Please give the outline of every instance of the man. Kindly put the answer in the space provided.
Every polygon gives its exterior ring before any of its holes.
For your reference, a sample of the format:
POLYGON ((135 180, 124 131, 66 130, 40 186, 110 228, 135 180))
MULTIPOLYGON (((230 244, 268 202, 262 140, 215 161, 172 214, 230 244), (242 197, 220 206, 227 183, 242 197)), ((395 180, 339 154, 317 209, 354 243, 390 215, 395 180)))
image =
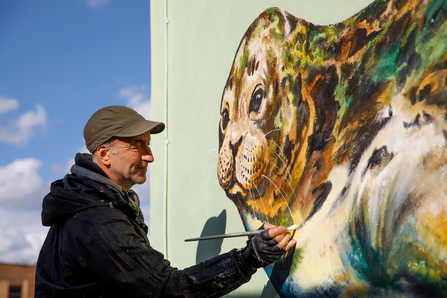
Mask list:
POLYGON ((130 188, 134 185, 146 182, 147 165, 155 160, 149 147, 151 135, 164 131, 165 124, 146 120, 134 110, 123 106, 111 106, 100 109, 91 116, 84 129, 84 136, 87 148, 92 154, 77 154, 70 174, 51 184, 51 192, 43 199, 42 224, 51 227, 41 250, 37 264, 35 297, 218 297, 228 293, 248 281, 258 268, 268 265, 281 257, 283 253, 295 244, 284 228, 264 224, 265 231, 249 239, 245 248, 231 251, 194 266, 181 270, 172 267, 162 254, 152 248, 146 235, 148 231, 140 209, 138 196, 130 188))

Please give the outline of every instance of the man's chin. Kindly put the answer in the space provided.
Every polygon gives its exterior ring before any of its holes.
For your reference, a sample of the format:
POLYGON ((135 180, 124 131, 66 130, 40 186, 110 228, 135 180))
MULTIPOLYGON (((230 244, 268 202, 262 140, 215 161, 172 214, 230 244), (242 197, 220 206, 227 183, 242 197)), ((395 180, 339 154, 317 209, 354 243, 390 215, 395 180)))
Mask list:
POLYGON ((146 181, 147 179, 145 174, 144 176, 140 176, 135 179, 134 178, 134 183, 137 184, 144 184, 146 181))

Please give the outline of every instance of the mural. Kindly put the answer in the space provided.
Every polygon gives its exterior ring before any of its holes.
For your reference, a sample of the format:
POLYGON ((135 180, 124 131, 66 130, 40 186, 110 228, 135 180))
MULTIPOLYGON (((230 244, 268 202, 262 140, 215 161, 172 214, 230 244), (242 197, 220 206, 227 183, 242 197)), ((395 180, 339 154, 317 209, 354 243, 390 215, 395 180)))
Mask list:
POLYGON ((329 26, 319 26, 298 18, 278 8, 266 9, 248 28, 237 50, 222 98, 219 134, 218 178, 223 189, 236 206, 246 229, 256 229, 265 221, 278 225, 301 225, 293 236, 298 242, 296 249, 265 270, 281 297, 399 297, 446 297, 447 289, 447 0, 379 0, 345 21, 329 26))

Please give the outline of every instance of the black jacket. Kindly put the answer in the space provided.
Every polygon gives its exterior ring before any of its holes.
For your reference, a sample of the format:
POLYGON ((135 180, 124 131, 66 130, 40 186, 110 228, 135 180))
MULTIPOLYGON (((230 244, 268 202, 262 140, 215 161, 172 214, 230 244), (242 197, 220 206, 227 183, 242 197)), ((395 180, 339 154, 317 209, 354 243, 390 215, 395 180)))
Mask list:
POLYGON ((245 264, 239 252, 235 250, 183 270, 178 270, 170 265, 161 253, 152 248, 147 237, 147 227, 144 223, 136 194, 131 191, 127 193, 117 184, 110 180, 102 170, 91 160, 91 156, 86 154, 77 154, 71 174, 51 184, 51 192, 43 199, 42 222, 44 226, 51 226, 38 258, 36 273, 35 297, 62 297, 66 298, 73 297, 219 297, 235 289, 249 280, 254 271, 245 264))

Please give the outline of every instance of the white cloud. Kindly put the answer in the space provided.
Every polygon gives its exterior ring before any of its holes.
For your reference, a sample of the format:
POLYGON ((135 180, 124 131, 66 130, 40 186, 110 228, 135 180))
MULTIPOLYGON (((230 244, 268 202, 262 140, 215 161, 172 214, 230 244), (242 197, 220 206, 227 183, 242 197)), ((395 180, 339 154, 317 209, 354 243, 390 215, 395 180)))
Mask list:
POLYGON ((0 262, 8 263, 29 264, 35 264, 37 259, 38 253, 46 235, 48 228, 42 227, 40 215, 43 197, 48 193, 49 189, 50 183, 45 181, 39 176, 37 171, 41 165, 41 161, 33 158, 18 159, 5 166, 0 168, 0 262))
POLYGON ((47 233, 48 228, 41 226, 40 211, 24 211, 12 210, 5 208, 0 208, 0 262, 5 263, 11 263, 31 265, 36 263, 39 252, 47 233))
POLYGON ((150 92, 149 87, 145 85, 139 86, 131 86, 119 89, 119 93, 117 97, 127 99, 128 105, 139 113, 147 119, 151 119, 151 103, 149 95, 146 95, 150 92))
POLYGON ((25 159, 20 159, 16 160, 4 167, 0 167, 0 193, 2 194, 0 197, 0 205, 17 210, 40 210, 43 197, 48 193, 50 183, 43 180, 39 175, 37 171, 41 165, 41 161, 33 158, 29 158, 25 159))
POLYGON ((0 115, 10 111, 18 109, 19 103, 16 99, 12 99, 14 98, 9 99, 5 97, 0 95, 0 115))
POLYGON ((17 119, 12 120, 9 124, 4 126, 0 127, 0 141, 16 145, 20 145, 26 143, 34 134, 34 129, 39 126, 44 127, 47 121, 46 118, 46 112, 43 106, 36 104, 36 111, 29 111, 23 114, 17 119))
POLYGON ((98 8, 102 7, 106 5, 111 1, 108 0, 84 0, 85 3, 90 7, 94 8, 98 8))

